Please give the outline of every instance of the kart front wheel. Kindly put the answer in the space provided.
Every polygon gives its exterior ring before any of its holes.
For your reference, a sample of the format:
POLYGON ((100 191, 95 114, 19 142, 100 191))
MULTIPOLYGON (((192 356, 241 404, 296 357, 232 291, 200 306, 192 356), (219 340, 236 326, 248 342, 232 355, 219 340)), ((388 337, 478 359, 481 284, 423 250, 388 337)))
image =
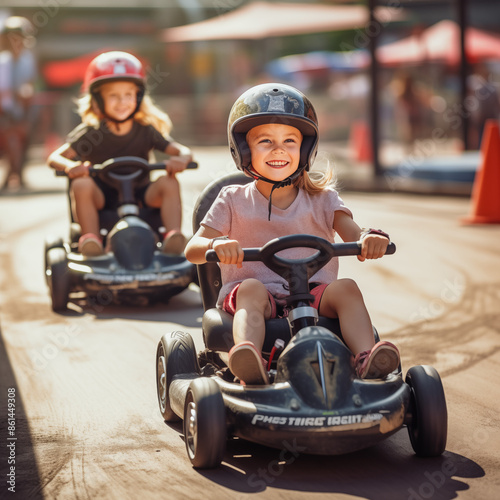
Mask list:
POLYGON ((58 247, 54 248, 50 248, 46 254, 46 275, 52 302, 52 309, 57 312, 66 310, 69 298, 70 286, 70 278, 68 269, 66 252, 64 248, 58 247))
POLYGON ((227 437, 225 408, 221 392, 217 383, 212 379, 203 377, 192 380, 188 390, 185 402, 183 428, 187 453, 194 468, 214 468, 220 464, 225 451, 227 437))
POLYGON ((179 331, 174 331, 163 336, 158 344, 156 356, 156 372, 157 394, 160 412, 165 421, 170 422, 177 421, 181 418, 173 410, 170 403, 170 386, 175 376, 180 375, 191 374, 198 377, 200 372, 194 344, 192 337, 187 333, 179 331))
POLYGON ((418 456, 427 457, 440 456, 445 450, 447 438, 447 409, 444 391, 439 374, 432 366, 412 366, 408 371, 405 379, 411 390, 411 397, 410 410, 412 417, 408 427, 409 436, 413 449, 418 456))

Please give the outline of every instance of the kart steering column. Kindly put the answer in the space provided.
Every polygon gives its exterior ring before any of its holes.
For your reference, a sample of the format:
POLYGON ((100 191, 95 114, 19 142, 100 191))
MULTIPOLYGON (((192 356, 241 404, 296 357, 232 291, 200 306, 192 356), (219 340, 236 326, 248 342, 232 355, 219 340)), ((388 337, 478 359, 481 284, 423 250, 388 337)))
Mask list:
POLYGON ((292 337, 302 329, 308 326, 315 326, 318 321, 318 310, 311 306, 314 300, 314 296, 309 291, 309 275, 301 264, 291 266, 287 272, 283 272, 282 275, 287 281, 289 285, 289 290, 290 294, 286 300, 288 311, 287 319, 289 324, 292 337))

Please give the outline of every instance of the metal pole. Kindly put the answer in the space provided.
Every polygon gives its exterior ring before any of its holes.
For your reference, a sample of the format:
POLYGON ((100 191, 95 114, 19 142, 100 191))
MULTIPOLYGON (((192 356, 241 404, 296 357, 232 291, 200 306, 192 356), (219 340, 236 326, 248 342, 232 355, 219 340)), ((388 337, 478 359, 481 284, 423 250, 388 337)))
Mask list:
POLYGON ((460 48, 461 52, 460 69, 460 84, 462 113, 462 138, 465 151, 469 149, 469 118, 467 109, 465 109, 467 94, 467 79, 469 71, 465 47, 465 35, 467 27, 467 0, 458 0, 458 17, 460 29, 460 48))
POLYGON ((379 156, 379 116, 378 85, 378 63, 376 55, 376 51, 378 39, 381 27, 375 16, 375 9, 377 0, 368 0, 370 19, 370 30, 369 43, 371 59, 370 72, 371 87, 370 104, 370 112, 371 136, 373 160, 373 171, 375 176, 382 176, 382 171, 379 156))

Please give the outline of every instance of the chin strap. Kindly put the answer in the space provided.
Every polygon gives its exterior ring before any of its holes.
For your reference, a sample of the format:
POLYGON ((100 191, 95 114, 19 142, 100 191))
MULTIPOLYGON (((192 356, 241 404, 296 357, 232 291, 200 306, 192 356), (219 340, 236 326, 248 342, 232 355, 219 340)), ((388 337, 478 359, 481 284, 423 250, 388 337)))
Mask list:
POLYGON ((134 111, 134 112, 130 114, 127 118, 121 120, 117 120, 110 117, 106 114, 102 113, 104 114, 104 119, 107 121, 113 122, 116 126, 117 131, 120 131, 120 124, 121 124, 129 120, 134 117, 137 112, 137 110, 134 111))
MULTIPOLYGON (((270 221, 272 208, 272 196, 275 189, 291 185, 292 184, 292 180, 290 177, 278 183, 274 183, 273 188, 272 186, 271 192, 269 197, 268 208, 268 221, 270 221)), ((266 182, 270 182, 268 181, 266 180, 266 182)), ((264 180, 266 179, 261 179, 264 180)))
POLYGON ((256 180, 261 180, 268 183, 273 184, 269 197, 268 208, 268 221, 270 221, 272 208, 272 197, 274 190, 279 188, 284 187, 291 185, 294 180, 303 172, 303 167, 298 169, 291 175, 285 179, 281 181, 273 181, 262 176, 253 170, 251 166, 244 169, 250 176, 256 180))

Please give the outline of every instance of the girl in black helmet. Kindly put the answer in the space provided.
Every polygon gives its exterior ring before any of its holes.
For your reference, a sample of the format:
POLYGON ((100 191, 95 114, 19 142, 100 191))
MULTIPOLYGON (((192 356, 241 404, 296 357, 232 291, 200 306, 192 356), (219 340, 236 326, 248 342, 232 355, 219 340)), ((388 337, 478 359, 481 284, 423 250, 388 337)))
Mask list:
MULTIPOLYGON (((280 314, 279 310, 288 294, 285 281, 261 263, 242 262, 244 247, 260 247, 273 238, 299 233, 312 234, 333 241, 336 232, 345 241, 362 241, 362 252, 358 260, 379 258, 384 255, 389 242, 388 235, 378 230, 363 231, 353 220, 351 212, 331 186, 331 178, 327 175, 317 181, 308 172, 317 152, 318 132, 316 113, 310 101, 296 89, 283 84, 265 84, 251 88, 236 101, 230 113, 228 131, 231 153, 238 168, 256 180, 252 184, 224 187, 202 222, 200 228, 186 248, 186 258, 196 264, 205 263, 205 251, 214 248, 220 260, 223 285, 219 297, 218 306, 234 315, 233 334, 235 345, 229 353, 229 367, 232 373, 247 384, 262 384, 268 381, 265 363, 261 355, 265 332, 264 321, 280 314)), ((315 297, 314 304, 321 316, 339 318, 345 342, 354 354, 357 373, 361 378, 380 378, 393 371, 399 364, 399 352, 393 344, 383 341, 374 345, 372 325, 361 294, 355 282, 349 279, 337 279, 338 261, 334 259, 311 278, 311 294, 315 297)), ((311 249, 290 249, 283 257, 300 258, 310 254, 311 249)))
POLYGON ((75 219, 81 224, 82 234, 79 243, 79 249, 85 256, 98 255, 103 252, 102 243, 99 233, 98 210, 116 208, 118 201, 117 192, 98 179, 89 178, 88 167, 115 157, 126 156, 137 156, 148 160, 151 150, 159 150, 172 156, 166 162, 167 175, 159 177, 153 184, 146 177, 135 194, 140 203, 160 209, 163 224, 167 230, 162 249, 165 253, 182 254, 186 240, 180 231, 182 213, 179 184, 174 174, 184 170, 192 159, 190 149, 172 140, 169 135, 172 125, 168 116, 155 106, 149 96, 145 94, 146 77, 142 63, 134 56, 125 52, 114 51, 101 54, 92 60, 87 69, 83 86, 84 94, 79 101, 79 112, 83 123, 69 134, 66 143, 48 157, 49 165, 58 170, 65 170, 71 181, 71 193, 74 203, 75 219))

